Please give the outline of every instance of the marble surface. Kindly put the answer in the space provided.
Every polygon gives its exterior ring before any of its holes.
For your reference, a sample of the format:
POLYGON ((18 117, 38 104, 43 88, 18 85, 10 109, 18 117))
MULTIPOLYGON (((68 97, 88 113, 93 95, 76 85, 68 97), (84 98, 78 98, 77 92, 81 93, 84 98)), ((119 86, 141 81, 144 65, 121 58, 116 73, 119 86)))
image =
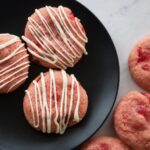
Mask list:
MULTIPOLYGON (((119 59, 120 67, 120 85, 116 103, 118 102, 120 97, 125 94, 129 91, 134 90, 141 90, 134 82, 131 78, 130 75, 128 68, 128 57, 130 50, 133 45, 138 39, 146 34, 150 34, 150 10, 149 8, 150 4, 150 0, 97 0, 77 0, 86 6, 88 8, 99 18, 106 28, 110 35, 113 41, 117 51, 119 59)), ((113 123, 112 112, 111 114, 103 126, 97 133, 97 135, 110 135, 115 136, 115 133, 113 127, 113 123)))

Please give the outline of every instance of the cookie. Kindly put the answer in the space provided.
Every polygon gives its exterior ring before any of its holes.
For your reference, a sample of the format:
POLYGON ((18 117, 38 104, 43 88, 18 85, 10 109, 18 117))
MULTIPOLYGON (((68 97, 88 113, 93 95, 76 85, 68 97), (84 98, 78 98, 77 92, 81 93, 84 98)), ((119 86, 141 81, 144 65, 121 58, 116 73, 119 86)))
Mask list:
POLYGON ((129 147, 128 147, 120 140, 116 138, 103 136, 99 136, 101 137, 96 137, 91 139, 83 144, 80 149, 81 150, 130 150, 129 147))
POLYGON ((82 120, 85 115, 87 111, 88 103, 88 98, 86 92, 82 87, 78 81, 76 79, 74 75, 68 75, 64 70, 58 71, 57 71, 50 69, 49 71, 45 73, 41 73, 30 85, 26 92, 23 103, 24 113, 27 120, 32 127, 44 133, 54 133, 63 134, 68 126, 69 127, 70 127, 76 124, 82 120))
POLYGON ((58 8, 49 6, 44 7, 39 9, 36 9, 34 13, 28 19, 28 21, 25 29, 25 33, 23 37, 22 36, 23 40, 27 43, 29 53, 31 54, 31 59, 41 65, 48 68, 54 68, 65 69, 68 67, 73 67, 81 58, 83 54, 87 54, 87 52, 85 48, 85 44, 86 44, 88 40, 83 26, 78 18, 74 16, 73 12, 68 8, 67 7, 59 6, 58 8))
POLYGON ((28 77, 29 64, 29 60, 26 48, 25 48, 23 43, 21 42, 20 38, 14 35, 6 34, 0 34, 0 93, 3 94, 12 92, 19 88, 25 81, 28 77))
POLYGON ((115 111, 114 118, 114 123, 116 131, 119 136, 126 144, 130 145, 133 149, 140 150, 150 150, 150 94, 146 93, 141 93, 137 91, 133 91, 129 93, 121 98, 121 100, 117 106, 115 111))
POLYGON ((132 49, 130 54, 129 57, 128 62, 130 71, 133 78, 138 85, 144 89, 148 91, 150 91, 150 35, 146 36, 137 42, 132 49))

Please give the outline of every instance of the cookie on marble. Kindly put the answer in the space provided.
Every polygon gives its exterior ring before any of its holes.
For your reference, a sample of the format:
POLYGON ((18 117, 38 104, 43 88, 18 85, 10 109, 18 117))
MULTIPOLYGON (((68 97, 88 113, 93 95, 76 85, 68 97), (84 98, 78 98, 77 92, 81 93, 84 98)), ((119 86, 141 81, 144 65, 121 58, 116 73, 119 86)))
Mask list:
POLYGON ((147 35, 137 42, 132 49, 130 54, 129 57, 128 62, 130 71, 132 76, 134 80, 139 86, 148 91, 150 91, 150 35, 147 35))
POLYGON ((130 92, 126 95, 122 97, 119 103, 116 108, 114 115, 114 123, 116 131, 119 136, 126 144, 130 146, 134 149, 139 150, 149 150, 150 148, 150 94, 136 91, 131 91, 133 92, 130 92))

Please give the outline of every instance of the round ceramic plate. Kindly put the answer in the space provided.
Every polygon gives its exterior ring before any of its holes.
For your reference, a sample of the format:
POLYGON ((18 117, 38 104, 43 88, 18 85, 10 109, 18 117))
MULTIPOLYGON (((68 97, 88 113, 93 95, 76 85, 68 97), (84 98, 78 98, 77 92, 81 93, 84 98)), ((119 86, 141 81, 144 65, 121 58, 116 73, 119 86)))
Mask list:
POLYGON ((33 13, 36 8, 42 7, 46 5, 56 6, 61 5, 71 8, 75 15, 79 17, 84 26, 88 36, 89 42, 86 46, 88 52, 88 56, 84 56, 80 62, 72 69, 67 70, 68 73, 74 73, 77 78, 81 83, 86 90, 88 94, 89 98, 89 106, 87 114, 83 121, 77 125, 67 130, 64 135, 56 135, 52 134, 48 135, 36 131, 29 126, 24 117, 22 104, 25 90, 28 86, 31 81, 42 71, 46 71, 48 70, 33 63, 31 63, 29 78, 26 82, 20 89, 15 92, 11 94, 5 95, 0 95, 0 149, 5 150, 67 150, 72 149, 76 147, 87 139, 100 128, 106 119, 112 108, 115 101, 118 89, 119 79, 119 68, 117 55, 112 41, 109 35, 104 27, 98 19, 86 8, 77 2, 73 0, 10 0, 5 0, 0 2, 0 17, 1 21, 0 26, 0 33, 8 33, 15 34, 19 36, 23 35, 24 30, 28 17, 33 13))

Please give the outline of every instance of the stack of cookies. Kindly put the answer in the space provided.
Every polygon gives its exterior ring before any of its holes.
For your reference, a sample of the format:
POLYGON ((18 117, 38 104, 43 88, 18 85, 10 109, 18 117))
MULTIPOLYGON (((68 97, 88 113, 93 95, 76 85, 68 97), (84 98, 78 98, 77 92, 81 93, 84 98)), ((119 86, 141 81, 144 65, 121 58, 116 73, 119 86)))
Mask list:
POLYGON ((78 18, 74 16, 73 12, 69 8, 61 6, 57 7, 47 6, 36 10, 29 18, 25 28, 25 32, 21 39, 26 42, 26 46, 22 43, 20 38, 14 35, 8 34, 0 34, 0 93, 3 94, 15 91, 23 84, 28 77, 30 63, 29 59, 34 62, 47 68, 49 70, 45 73, 39 73, 40 75, 34 79, 25 92, 26 93, 24 99, 23 104, 23 108, 25 116, 29 124, 35 129, 44 133, 53 133, 62 134, 66 131, 67 127, 71 127, 81 121, 84 117, 87 111, 88 103, 88 97, 86 92, 74 75, 68 75, 64 69, 67 69, 69 67, 74 67, 77 62, 82 58, 83 54, 87 55, 87 50, 86 52, 85 46, 88 41, 84 28, 78 18))

